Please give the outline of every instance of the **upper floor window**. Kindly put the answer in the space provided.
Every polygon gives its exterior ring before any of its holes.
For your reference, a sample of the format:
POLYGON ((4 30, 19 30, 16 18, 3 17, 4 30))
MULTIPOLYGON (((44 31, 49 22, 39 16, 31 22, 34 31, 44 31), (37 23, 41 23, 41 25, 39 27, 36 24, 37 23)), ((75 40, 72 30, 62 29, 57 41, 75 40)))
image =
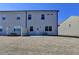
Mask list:
POLYGON ((41 16, 42 21, 43 20, 45 19, 45 15, 43 13, 41 16))
POLYGON ((28 16, 28 20, 31 20, 32 16, 30 13, 28 16))
POLYGON ((5 20, 6 18, 7 17, 2 17, 2 20, 5 20))
POLYGON ((17 20, 20 20, 20 17, 17 17, 17 20))
POLYGON ((54 13, 50 14, 53 15, 53 14, 54 13))
POLYGON ((51 15, 49 13, 46 15, 51 15))

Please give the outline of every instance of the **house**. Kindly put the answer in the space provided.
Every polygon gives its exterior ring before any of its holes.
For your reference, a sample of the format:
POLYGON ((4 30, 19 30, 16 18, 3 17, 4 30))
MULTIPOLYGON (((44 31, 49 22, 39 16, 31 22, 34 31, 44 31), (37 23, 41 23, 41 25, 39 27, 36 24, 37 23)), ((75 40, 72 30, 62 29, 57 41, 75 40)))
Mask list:
POLYGON ((59 35, 72 36, 79 36, 79 16, 71 16, 69 17, 62 23, 60 25, 58 29, 60 30, 58 30, 59 34, 59 35))
POLYGON ((20 35, 58 35, 58 11, 60 10, 31 10, 19 11, 21 10, 15 11, 16 10, 12 11, 0 11, 0 35, 11 35, 15 33, 15 34, 20 35))

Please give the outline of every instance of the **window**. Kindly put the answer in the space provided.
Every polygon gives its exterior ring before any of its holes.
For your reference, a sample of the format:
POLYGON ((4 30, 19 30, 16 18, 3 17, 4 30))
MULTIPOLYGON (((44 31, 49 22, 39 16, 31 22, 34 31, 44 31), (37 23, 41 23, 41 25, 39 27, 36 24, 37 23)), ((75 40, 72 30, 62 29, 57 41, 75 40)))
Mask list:
POLYGON ((54 13, 50 14, 53 15, 53 14, 54 13))
POLYGON ((46 26, 45 29, 45 31, 52 31, 52 26, 46 26))
POLYGON ((52 31, 52 26, 49 26, 49 31, 52 31))
POLYGON ((69 27, 71 27, 71 24, 69 24, 69 27))
POLYGON ((2 32, 3 31, 0 27, 0 32, 2 32))
POLYGON ((41 16, 42 21, 43 20, 45 19, 45 15, 43 13, 41 16))
POLYGON ((21 31, 21 29, 19 28, 14 28, 14 31, 21 31))
POLYGON ((20 20, 20 17, 17 17, 17 20, 20 20))
POLYGON ((49 15, 49 14, 50 13, 46 14, 49 15))
POLYGON ((28 20, 31 20, 31 14, 28 15, 28 20))
POLYGON ((45 29, 45 31, 48 31, 48 26, 46 26, 45 29))
POLYGON ((2 16, 2 20, 5 20, 7 18, 3 17, 2 16))
POLYGON ((33 31, 33 26, 30 26, 30 31, 33 31))

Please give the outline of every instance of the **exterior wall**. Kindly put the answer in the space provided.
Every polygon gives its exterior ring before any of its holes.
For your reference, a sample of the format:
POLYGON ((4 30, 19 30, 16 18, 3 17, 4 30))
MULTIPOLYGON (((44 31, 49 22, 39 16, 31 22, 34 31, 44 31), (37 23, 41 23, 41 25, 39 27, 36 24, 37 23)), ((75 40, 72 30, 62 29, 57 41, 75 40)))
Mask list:
POLYGON ((11 33, 17 33, 19 35, 28 35, 26 34, 35 35, 40 35, 45 33, 49 35, 58 35, 58 25, 57 27, 58 23, 57 24, 58 20, 58 12, 56 11, 0 11, 0 29, 4 29, 2 30, 4 31, 0 32, 0 35, 10 35, 11 33), (52 26, 52 31, 45 31, 45 26, 52 26), (45 15, 45 19, 43 20, 41 20, 41 14, 44 14, 45 15), (31 14, 32 15, 32 19, 30 20, 28 20, 28 15, 31 14), (30 32, 30 26, 33 26, 34 31, 32 32, 30 32), (22 30, 18 31, 15 32, 14 29, 15 28, 19 28, 22 30), (17 17, 20 17, 19 21, 18 19, 17 21, 17 17), (4 17, 5 17, 5 20, 1 19, 4 17), (37 30, 38 29, 40 30, 37 30))
MULTIPOLYGON (((7 12, 0 12, 0 28, 1 26, 3 30, 2 34, 4 35, 9 34, 14 32, 13 28, 14 30, 14 27, 18 27, 22 28, 23 31, 25 27, 26 26, 25 21, 26 23, 26 13, 24 12, 15 12, 17 11, 13 12, 15 11, 11 12, 13 11, 9 12, 5 11, 7 12), (7 18, 4 20, 2 20, 2 16, 3 17, 7 18), (17 17, 20 17, 20 20, 17 20, 17 17)), ((22 33, 24 34, 25 33, 24 30, 22 33)), ((19 32, 18 34, 20 34, 19 32)))
POLYGON ((79 16, 70 16, 70 17, 66 19, 63 23, 61 23, 58 29, 59 29, 58 33, 59 31, 59 35, 72 36, 77 36, 75 37, 79 36, 79 16))
POLYGON ((57 24, 58 18, 57 20, 58 16, 57 18, 58 12, 54 11, 38 11, 40 12, 36 11, 27 11, 27 16, 30 14, 32 15, 32 19, 30 20, 28 20, 28 16, 27 19, 27 33, 33 35, 31 34, 36 35, 37 35, 41 34, 46 33, 49 35, 58 35, 58 28, 57 24), (45 26, 52 26, 52 31, 45 31, 45 26), (44 14, 45 15, 45 19, 43 20, 41 20, 41 14, 44 14), (30 32, 30 26, 33 26, 34 30, 33 32, 30 32), (36 29, 39 28, 39 30, 36 29))

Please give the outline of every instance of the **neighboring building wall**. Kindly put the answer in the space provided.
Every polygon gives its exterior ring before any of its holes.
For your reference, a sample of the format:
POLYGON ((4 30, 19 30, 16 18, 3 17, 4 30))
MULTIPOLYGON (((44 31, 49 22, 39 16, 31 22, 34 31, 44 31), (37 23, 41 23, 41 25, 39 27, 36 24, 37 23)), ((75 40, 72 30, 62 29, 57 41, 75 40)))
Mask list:
POLYGON ((72 36, 79 36, 79 16, 70 16, 70 17, 65 20, 65 21, 61 23, 59 27, 59 32, 58 30, 59 34, 59 35, 72 36))
MULTIPOLYGON (((14 28, 17 27, 23 28, 21 29, 24 30, 25 30, 26 23, 25 25, 26 19, 26 12, 19 12, 13 11, 7 12, 9 11, 4 11, 2 12, 1 10, 0 15, 0 28, 2 28, 3 29, 2 34, 4 35, 9 34, 14 32, 14 28)), ((26 32, 23 31, 22 33, 24 34, 26 32)), ((19 31, 18 34, 20 34, 19 31)))
POLYGON ((27 33, 33 35, 31 34, 36 35, 37 35, 46 33, 50 35, 58 35, 58 25, 57 27, 58 23, 57 24, 58 20, 58 15, 57 17, 58 13, 59 12, 53 11, 27 11, 27 33), (52 31, 45 31, 45 27, 48 26, 52 26, 52 31), (41 19, 41 15, 44 14, 45 15, 45 19, 43 20, 41 19), (30 31, 30 26, 33 26, 33 31, 30 31), (28 15, 30 14, 31 16, 31 20, 28 19, 28 15))

